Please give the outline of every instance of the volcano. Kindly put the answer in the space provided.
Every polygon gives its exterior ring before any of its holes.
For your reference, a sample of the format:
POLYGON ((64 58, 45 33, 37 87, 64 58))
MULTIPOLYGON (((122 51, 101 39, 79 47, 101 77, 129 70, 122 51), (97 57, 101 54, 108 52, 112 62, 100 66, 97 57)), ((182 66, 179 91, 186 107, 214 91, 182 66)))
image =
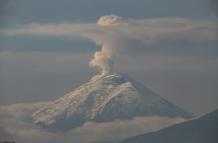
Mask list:
POLYGON ((171 103, 159 96, 148 88, 131 78, 127 75, 121 74, 109 74, 105 75, 97 75, 91 78, 88 82, 83 84, 77 88, 58 99, 54 101, 49 102, 41 107, 31 115, 32 120, 37 124, 43 127, 54 130, 67 130, 83 125, 86 121, 101 122, 108 122, 116 120, 127 120, 131 119, 135 117, 150 116, 177 117, 182 117, 186 119, 193 117, 191 114, 183 110, 175 105, 171 103))

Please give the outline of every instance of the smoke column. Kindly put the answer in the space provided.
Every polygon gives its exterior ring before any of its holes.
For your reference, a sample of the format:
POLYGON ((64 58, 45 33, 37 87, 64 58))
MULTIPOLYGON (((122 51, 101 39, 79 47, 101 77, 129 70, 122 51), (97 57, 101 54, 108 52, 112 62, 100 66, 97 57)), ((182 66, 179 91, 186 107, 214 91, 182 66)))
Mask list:
MULTIPOLYGON (((113 57, 114 59, 116 54, 114 54, 113 50, 117 48, 115 47, 111 47, 111 45, 110 44, 102 43, 102 47, 100 51, 95 52, 93 59, 90 62, 90 66, 95 67, 97 67, 101 69, 101 73, 102 75, 109 74, 113 72, 113 65, 114 67, 113 57)), ((97 24, 100 26, 115 26, 122 22, 123 18, 118 16, 112 15, 108 15, 110 16, 103 16, 98 20, 97 24)))
POLYGON ((110 53, 110 49, 106 48, 103 44, 101 51, 99 51, 95 52, 94 56, 90 63, 91 66, 95 67, 99 67, 101 70, 101 74, 103 75, 108 74, 113 72, 113 63, 112 56, 113 58, 111 51, 110 53))

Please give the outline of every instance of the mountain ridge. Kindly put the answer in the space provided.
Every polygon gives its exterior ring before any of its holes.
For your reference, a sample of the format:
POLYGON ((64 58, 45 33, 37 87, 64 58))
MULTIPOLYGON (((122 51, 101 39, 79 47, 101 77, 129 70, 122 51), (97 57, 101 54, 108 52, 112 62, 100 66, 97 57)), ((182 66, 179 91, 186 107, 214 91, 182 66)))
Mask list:
POLYGON ((107 122, 117 120, 126 120, 131 119, 138 116, 156 116, 154 115, 162 116, 175 117, 180 116, 186 118, 192 117, 192 115, 176 106, 170 103, 140 83, 131 78, 127 75, 121 74, 108 74, 106 75, 97 75, 93 77, 87 82, 76 88, 71 92, 56 100, 45 105, 32 114, 31 116, 34 122, 35 123, 47 128, 56 129, 66 129, 82 125, 85 121, 103 122, 107 122))
POLYGON ((146 134, 139 135, 126 139, 120 143, 164 143, 162 142, 173 143, 217 143, 218 139, 217 137, 218 127, 218 109, 214 111, 195 119, 194 119, 165 128, 155 132, 151 132, 146 134))

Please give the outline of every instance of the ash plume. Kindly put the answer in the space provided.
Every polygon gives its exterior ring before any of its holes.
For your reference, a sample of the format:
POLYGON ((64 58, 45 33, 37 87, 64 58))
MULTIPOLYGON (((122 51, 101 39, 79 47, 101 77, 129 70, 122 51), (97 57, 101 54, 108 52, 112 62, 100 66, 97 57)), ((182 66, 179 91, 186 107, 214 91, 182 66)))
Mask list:
POLYGON ((108 48, 103 45, 101 51, 99 51, 95 52, 93 59, 90 62, 90 66, 97 67, 99 67, 101 70, 101 74, 103 75, 108 74, 113 72, 113 63, 114 65, 112 58, 113 57, 111 53, 109 48, 108 48))
MULTIPOLYGON (((114 50, 118 48, 119 47, 113 47, 113 44, 111 44, 110 40, 105 40, 105 42, 102 42, 101 38, 97 37, 94 41, 98 41, 102 47, 100 51, 95 52, 93 59, 90 62, 90 66, 95 67, 97 67, 101 69, 101 74, 103 75, 111 73, 113 73, 113 69, 114 63, 113 59, 114 57, 115 59, 117 50, 114 50)), ((113 15, 109 15, 107 16, 103 16, 98 20, 97 25, 102 26, 113 26, 120 25, 124 19, 121 17, 113 15)), ((88 36, 90 39, 94 39, 91 37, 91 38, 88 36)), ((115 44, 114 46, 116 46, 115 44)))

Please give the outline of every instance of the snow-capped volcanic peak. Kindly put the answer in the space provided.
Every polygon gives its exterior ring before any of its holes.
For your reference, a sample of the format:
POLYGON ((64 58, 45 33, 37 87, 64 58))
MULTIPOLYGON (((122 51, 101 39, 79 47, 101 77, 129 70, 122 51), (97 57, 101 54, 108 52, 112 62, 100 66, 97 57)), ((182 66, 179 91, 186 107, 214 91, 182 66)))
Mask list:
POLYGON ((33 114, 32 115, 34 122, 43 126, 51 128, 60 128, 66 129, 74 127, 81 125, 86 121, 92 121, 101 122, 117 120, 117 119, 124 120, 130 119, 139 116, 151 116, 156 115, 161 116, 176 117, 174 116, 190 117, 189 114, 163 99, 141 84, 133 80, 126 75, 116 74, 110 74, 106 75, 100 75, 94 76, 91 80, 86 83, 75 89, 71 92, 56 100, 45 105, 33 114))

